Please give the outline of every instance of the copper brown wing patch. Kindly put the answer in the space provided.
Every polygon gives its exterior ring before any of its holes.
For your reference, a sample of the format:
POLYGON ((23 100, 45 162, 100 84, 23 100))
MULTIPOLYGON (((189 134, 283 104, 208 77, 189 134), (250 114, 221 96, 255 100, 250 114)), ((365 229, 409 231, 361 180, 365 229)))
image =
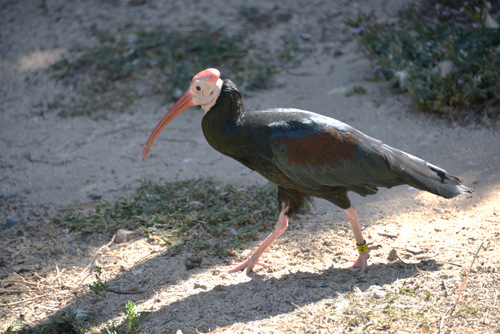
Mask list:
POLYGON ((295 164, 299 166, 304 166, 308 164, 315 166, 321 166, 328 165, 333 166, 338 165, 343 161, 349 160, 353 162, 357 162, 358 143, 357 142, 358 138, 355 134, 337 129, 333 127, 323 127, 319 128, 291 128, 273 136, 271 142, 277 150, 286 156, 288 165, 295 164))

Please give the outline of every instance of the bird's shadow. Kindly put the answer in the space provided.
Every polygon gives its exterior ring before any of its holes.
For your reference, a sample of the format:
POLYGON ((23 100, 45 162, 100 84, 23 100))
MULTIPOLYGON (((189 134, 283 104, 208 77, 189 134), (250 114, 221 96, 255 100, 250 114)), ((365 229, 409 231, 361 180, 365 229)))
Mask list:
MULTIPOLYGON (((408 277, 419 275, 426 271, 436 271, 442 266, 431 259, 418 263, 418 270, 415 265, 398 262, 370 265, 368 274, 360 274, 358 269, 331 268, 315 273, 298 271, 281 275, 276 271, 271 277, 264 271, 251 273, 248 281, 226 284, 229 280, 234 281, 231 277, 219 276, 221 284, 208 288, 202 277, 198 283, 192 280, 198 292, 183 298, 188 293, 179 293, 175 287, 182 281, 190 279, 213 269, 212 264, 185 272, 182 277, 172 280, 165 279, 149 291, 122 297, 137 301, 154 300, 162 304, 162 292, 165 299, 171 293, 180 296, 177 300, 154 311, 144 320, 142 329, 145 333, 154 332, 159 328, 174 333, 178 330, 198 332, 206 332, 240 323, 246 323, 293 312, 302 307, 319 302, 324 299, 336 299, 357 292, 365 292, 375 285, 383 286, 408 277)), ((177 259, 160 256, 141 264, 143 276, 127 272, 108 282, 109 286, 123 286, 124 282, 146 282, 151 279, 148 273, 173 264, 177 259)), ((112 300, 114 292, 105 292, 112 300)), ((359 295, 355 298, 370 298, 369 291, 367 297, 359 295)), ((335 312, 335 304, 331 311, 335 312)), ((120 313, 118 308, 114 313, 120 313)))

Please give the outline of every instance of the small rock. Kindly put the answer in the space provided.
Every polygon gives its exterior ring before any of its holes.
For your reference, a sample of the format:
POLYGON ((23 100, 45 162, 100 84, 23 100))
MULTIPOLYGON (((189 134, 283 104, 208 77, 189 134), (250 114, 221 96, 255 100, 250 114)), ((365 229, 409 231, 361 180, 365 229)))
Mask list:
POLYGON ((423 250, 418 247, 414 246, 407 246, 406 248, 406 252, 407 251, 415 255, 422 254, 423 252, 423 250))
POLYGON ((195 283, 194 284, 194 288, 197 289, 207 290, 207 286, 201 284, 195 283))
POLYGON ((252 250, 248 249, 244 250, 241 254, 241 258, 245 259, 251 255, 252 254, 252 250))
POLYGON ((132 272, 133 275, 139 275, 143 273, 144 272, 144 268, 136 268, 138 269, 133 269, 132 272))
POLYGON ((500 28, 500 26, 494 18, 488 13, 487 12, 485 18, 484 23, 485 27, 491 29, 496 29, 500 28))
POLYGON ((321 299, 321 297, 319 295, 315 294, 312 295, 312 300, 315 301, 317 301, 321 299))
POLYGON ((445 78, 452 72, 453 68, 453 64, 451 61, 447 60, 439 62, 437 66, 438 66, 439 72, 441 78, 445 78))
POLYGON ((376 299, 381 299, 386 297, 387 293, 387 292, 380 287, 377 286, 376 288, 375 286, 372 292, 372 297, 376 299))
POLYGON ((48 204, 41 204, 41 207, 46 210, 50 209, 50 205, 48 204))
POLYGON ((401 70, 403 71, 399 71, 395 72, 395 76, 399 85, 399 87, 403 90, 405 90, 407 87, 407 83, 409 75, 407 71, 405 70, 401 70))
POLYGON ((381 236, 385 236, 386 237, 395 239, 396 238, 400 235, 399 234, 398 232, 383 232, 379 233, 381 236))
POLYGON ((94 192, 90 194, 89 197, 90 198, 93 200, 98 200, 102 198, 102 193, 98 192, 94 192))
POLYGON ((72 255, 76 255, 77 254, 77 250, 76 249, 72 247, 68 247, 67 250, 68 254, 72 255))
POLYGON ((116 232, 115 236, 115 240, 114 238, 115 243, 124 243, 129 241, 133 239, 134 238, 136 233, 133 231, 131 231, 123 229, 120 229, 116 232))
POLYGON ((197 254, 198 256, 203 258, 204 257, 208 256, 208 252, 207 250, 203 250, 201 251, 197 254))
POLYGON ((362 293, 361 289, 359 287, 355 286, 352 287, 352 292, 357 293, 362 293))
POLYGON ((191 256, 185 260, 185 265, 187 270, 189 270, 200 267, 203 260, 203 258, 199 256, 191 256))
POLYGON ((90 311, 81 309, 77 309, 76 312, 76 316, 75 314, 76 319, 80 320, 83 319, 87 318, 90 314, 90 311))
POLYGON ((21 222, 21 220, 20 218, 16 216, 11 216, 13 217, 9 217, 6 222, 5 225, 6 228, 10 228, 14 226, 16 224, 21 222))
POLYGON ((388 260, 393 261, 397 259, 397 253, 396 249, 392 249, 389 254, 388 256, 388 260))

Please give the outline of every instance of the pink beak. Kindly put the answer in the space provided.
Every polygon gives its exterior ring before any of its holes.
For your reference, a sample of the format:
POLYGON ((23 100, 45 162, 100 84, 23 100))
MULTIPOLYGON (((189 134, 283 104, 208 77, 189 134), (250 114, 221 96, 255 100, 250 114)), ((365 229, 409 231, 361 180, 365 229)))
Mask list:
POLYGON ((158 124, 153 131, 150 136, 145 145, 142 156, 142 159, 145 163, 150 148, 152 144, 158 135, 168 123, 181 113, 192 106, 197 104, 192 100, 193 96, 191 92, 187 91, 172 107, 165 115, 158 124))

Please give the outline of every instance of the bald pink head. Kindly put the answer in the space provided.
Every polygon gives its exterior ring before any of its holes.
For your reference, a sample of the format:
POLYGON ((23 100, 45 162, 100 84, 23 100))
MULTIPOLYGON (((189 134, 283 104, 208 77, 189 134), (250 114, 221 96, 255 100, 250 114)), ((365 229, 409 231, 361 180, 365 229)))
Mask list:
POLYGON ((200 72, 193 77, 193 82, 197 80, 202 80, 208 84, 215 84, 218 80, 220 77, 220 71, 211 67, 200 72))
POLYGON ((214 105, 220 93, 223 81, 220 78, 220 71, 213 68, 209 68, 200 72, 193 77, 190 87, 183 95, 165 115, 152 132, 144 148, 142 156, 142 160, 145 161, 150 148, 157 136, 168 123, 185 110, 195 105, 200 105, 206 112, 214 105))

